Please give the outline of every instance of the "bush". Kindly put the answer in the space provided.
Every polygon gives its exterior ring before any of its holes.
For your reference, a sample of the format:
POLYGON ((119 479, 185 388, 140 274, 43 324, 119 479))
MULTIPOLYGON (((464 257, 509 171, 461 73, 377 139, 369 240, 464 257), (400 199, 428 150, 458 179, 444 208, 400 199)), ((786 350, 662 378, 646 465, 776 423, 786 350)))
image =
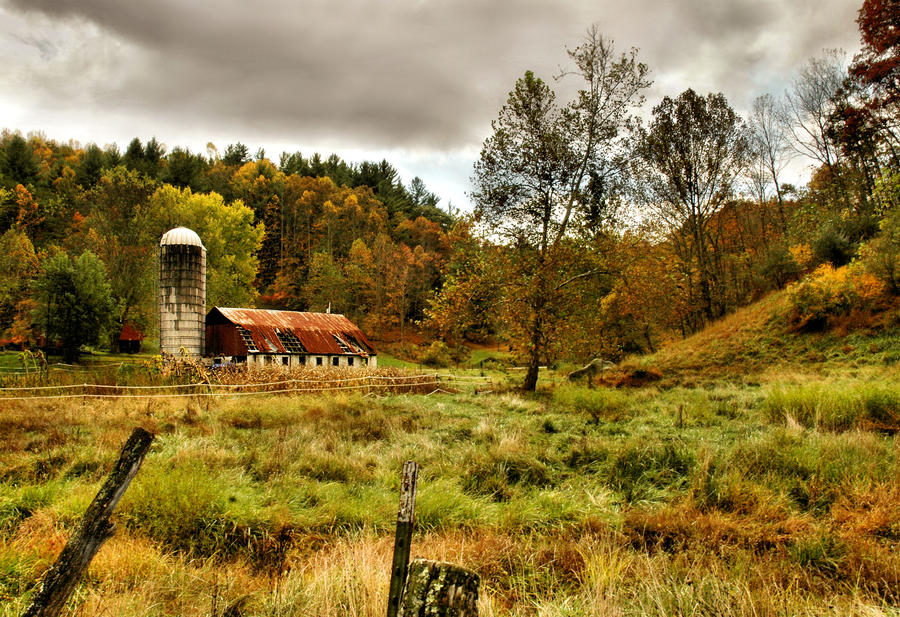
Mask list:
POLYGON ((813 241, 812 249, 815 256, 820 263, 828 263, 838 267, 848 264, 854 258, 854 247, 847 237, 834 227, 828 227, 821 232, 813 241))
POLYGON ((779 244, 770 248, 763 257, 763 261, 758 267, 760 275, 768 281, 774 283, 777 288, 782 288, 789 281, 797 276, 802 269, 800 264, 796 261, 793 253, 784 245, 779 244))
POLYGON ((860 249, 861 261, 866 271, 873 275, 886 284, 891 293, 900 295, 900 210, 892 209, 880 223, 880 234, 860 249))
POLYGON ((874 308, 875 302, 884 293, 884 285, 872 275, 852 267, 836 268, 826 263, 815 270, 810 276, 788 288, 788 300, 791 308, 790 321, 799 328, 811 330, 822 329, 827 325, 829 318, 845 315, 855 310, 870 310, 874 308))
POLYGON ((431 367, 442 368, 449 366, 451 363, 451 358, 452 350, 442 341, 434 341, 422 354, 420 358, 421 363, 431 367))

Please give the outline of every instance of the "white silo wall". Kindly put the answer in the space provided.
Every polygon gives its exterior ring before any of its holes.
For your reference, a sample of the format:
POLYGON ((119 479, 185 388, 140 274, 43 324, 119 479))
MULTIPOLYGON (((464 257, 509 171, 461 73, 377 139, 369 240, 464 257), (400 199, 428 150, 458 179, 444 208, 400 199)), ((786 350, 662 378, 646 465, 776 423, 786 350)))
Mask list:
POLYGON ((203 357, 205 342, 206 283, 206 250, 202 245, 184 244, 162 244, 160 248, 160 274, 159 295, 160 317, 160 350, 177 355, 183 347, 192 356, 203 357))

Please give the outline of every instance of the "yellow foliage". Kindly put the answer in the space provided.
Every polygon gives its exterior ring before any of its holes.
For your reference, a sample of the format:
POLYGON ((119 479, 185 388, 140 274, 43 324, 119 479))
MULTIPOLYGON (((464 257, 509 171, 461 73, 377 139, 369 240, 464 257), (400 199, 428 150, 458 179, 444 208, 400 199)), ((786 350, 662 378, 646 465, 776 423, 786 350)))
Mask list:
POLYGON ((812 264, 814 257, 811 247, 807 244, 799 244, 789 248, 789 251, 795 262, 805 269, 807 269, 812 264))
POLYGON ((885 284, 876 277, 853 266, 836 268, 829 264, 823 264, 803 280, 790 286, 788 290, 788 297, 792 310, 791 320, 801 327, 813 324, 822 325, 828 318, 846 314, 856 310, 863 311, 872 309, 876 300, 882 297, 886 290, 885 284))

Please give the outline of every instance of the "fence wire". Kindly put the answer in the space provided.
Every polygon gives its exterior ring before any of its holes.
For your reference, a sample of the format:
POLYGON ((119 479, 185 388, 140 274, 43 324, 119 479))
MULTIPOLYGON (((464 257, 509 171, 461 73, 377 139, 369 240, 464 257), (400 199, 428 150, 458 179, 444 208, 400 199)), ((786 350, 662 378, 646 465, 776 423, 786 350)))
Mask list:
POLYGON ((354 390, 367 390, 371 393, 397 393, 418 391, 424 394, 453 393, 457 387, 492 386, 490 379, 442 374, 418 374, 403 376, 391 376, 373 375, 335 379, 294 379, 255 383, 229 384, 200 382, 196 383, 152 385, 69 384, 42 386, 0 387, 0 401, 29 400, 54 400, 83 398, 102 399, 151 399, 181 397, 232 397, 275 394, 308 393, 319 393, 354 390))

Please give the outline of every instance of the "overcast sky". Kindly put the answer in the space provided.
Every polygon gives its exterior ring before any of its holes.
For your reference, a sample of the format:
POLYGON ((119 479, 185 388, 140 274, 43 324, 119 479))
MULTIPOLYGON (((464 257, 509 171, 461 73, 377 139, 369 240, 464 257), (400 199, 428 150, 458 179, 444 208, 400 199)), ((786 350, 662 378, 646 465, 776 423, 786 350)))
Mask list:
POLYGON ((135 136, 203 152, 211 140, 222 153, 228 144, 240 141, 254 152, 261 146, 276 162, 281 151, 336 153, 350 161, 387 158, 408 181, 417 175, 447 202, 467 209, 468 180, 481 144, 515 80, 529 69, 548 81, 566 61, 565 47, 574 47, 592 22, 622 50, 635 46, 655 82, 648 96, 648 109, 664 95, 674 96, 690 86, 700 93, 720 90, 741 113, 762 93, 781 94, 803 62, 827 48, 859 49, 855 17, 862 0, 261 0, 249 3, 244 0, 0 0, 0 127, 43 132, 52 139, 125 145, 135 136))

